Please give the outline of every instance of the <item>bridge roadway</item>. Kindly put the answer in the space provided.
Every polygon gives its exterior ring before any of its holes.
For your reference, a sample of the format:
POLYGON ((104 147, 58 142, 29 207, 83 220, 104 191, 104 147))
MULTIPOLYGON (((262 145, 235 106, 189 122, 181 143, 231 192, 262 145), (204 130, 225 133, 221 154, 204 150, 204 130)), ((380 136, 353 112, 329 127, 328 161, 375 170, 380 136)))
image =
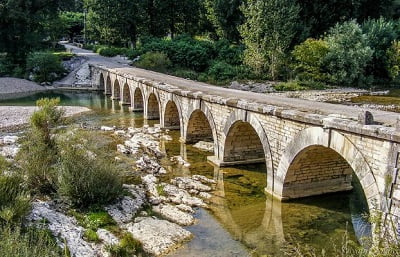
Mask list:
MULTIPOLYGON (((69 45, 66 46, 78 55, 86 57, 90 64, 99 65, 115 69, 126 74, 130 74, 136 77, 140 77, 151 81, 162 82, 179 87, 183 90, 200 91, 206 94, 220 96, 230 98, 244 99, 249 102, 253 102, 291 109, 311 113, 327 115, 331 114, 335 114, 356 120, 358 118, 358 114, 362 109, 359 107, 342 105, 311 101, 302 99, 290 98, 237 90, 221 87, 177 77, 142 69, 132 67, 127 65, 127 62, 117 58, 112 58, 104 57, 90 51, 79 48, 69 45)), ((383 124, 393 126, 396 122, 396 120, 400 115, 397 113, 375 110, 370 110, 373 115, 375 121, 383 124)))

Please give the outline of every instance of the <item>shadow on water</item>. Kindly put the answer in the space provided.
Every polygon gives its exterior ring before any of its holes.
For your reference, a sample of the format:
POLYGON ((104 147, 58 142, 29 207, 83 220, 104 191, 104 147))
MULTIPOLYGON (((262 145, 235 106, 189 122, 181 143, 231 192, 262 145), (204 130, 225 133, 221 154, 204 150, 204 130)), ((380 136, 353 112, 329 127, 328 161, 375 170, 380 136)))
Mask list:
MULTIPOLYGON (((361 215, 368 210, 365 198, 358 180, 354 177, 354 188, 352 192, 332 194, 301 199, 285 202, 281 202, 264 194, 264 189, 266 185, 266 169, 265 164, 218 168, 208 163, 206 157, 211 154, 197 149, 191 146, 179 142, 179 131, 169 131, 174 140, 166 142, 161 141, 161 148, 165 150, 168 156, 175 156, 180 155, 191 164, 190 168, 177 165, 172 166, 167 160, 165 163, 170 177, 195 174, 200 174, 215 179, 217 183, 213 198, 211 199, 209 211, 198 209, 195 216, 200 222, 187 228, 195 235, 194 239, 170 256, 178 257, 189 256, 203 257, 216 256, 283 256, 282 249, 286 244, 301 245, 310 245, 318 250, 326 249, 329 256, 333 256, 332 251, 334 245, 340 247, 343 236, 346 230, 350 239, 355 240, 363 236, 370 236, 371 232, 369 225, 361 215)), ((91 92, 54 92, 40 93, 27 97, 0 102, 0 105, 34 105, 35 101, 42 97, 60 97, 62 105, 72 105, 85 106, 91 108, 93 112, 78 118, 76 122, 94 126, 141 127, 146 124, 152 125, 158 121, 144 121, 142 113, 129 112, 127 106, 120 106, 117 101, 113 101, 99 93, 91 92)))

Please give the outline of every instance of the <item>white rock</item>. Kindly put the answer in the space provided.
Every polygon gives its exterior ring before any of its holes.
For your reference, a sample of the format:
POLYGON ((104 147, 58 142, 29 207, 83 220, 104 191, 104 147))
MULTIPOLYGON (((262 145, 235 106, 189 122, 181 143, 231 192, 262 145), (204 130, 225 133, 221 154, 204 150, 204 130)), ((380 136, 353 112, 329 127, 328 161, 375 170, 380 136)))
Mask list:
POLYGON ((210 179, 202 175, 194 175, 193 174, 192 179, 199 181, 203 183, 211 184, 215 184, 217 183, 214 179, 210 179))
POLYGON ((4 142, 1 142, 5 145, 11 145, 16 144, 19 137, 17 136, 4 136, 2 141, 4 142))
POLYGON ((180 205, 176 205, 177 208, 185 212, 191 213, 194 214, 195 212, 193 208, 187 205, 183 204, 178 204, 180 205))
POLYGON ((126 225, 127 231, 131 233, 133 237, 141 243, 144 251, 157 256, 163 255, 171 251, 179 246, 182 242, 191 238, 192 234, 188 231, 175 224, 165 220, 160 220, 149 217, 140 217, 140 219, 137 219, 138 223, 130 223, 126 225))
POLYGON ((0 149, 0 155, 1 155, 6 158, 14 159, 18 153, 20 149, 20 147, 13 145, 11 146, 5 146, 0 149))
POLYGON ((165 174, 166 172, 166 170, 155 160, 151 158, 147 155, 142 155, 136 162, 136 164, 137 168, 141 170, 150 174, 165 174))
POLYGON ((100 240, 102 240, 104 244, 109 245, 118 245, 119 243, 119 239, 114 235, 110 232, 104 229, 101 229, 101 228, 96 231, 98 232, 96 232, 100 240))
POLYGON ((194 222, 194 217, 191 215, 181 210, 175 206, 170 204, 161 204, 157 206, 152 207, 154 212, 159 214, 164 218, 170 221, 183 226, 187 226, 193 224, 194 222))
POLYGON ((174 185, 178 186, 179 188, 186 189, 193 189, 197 191, 206 192, 210 191, 213 189, 209 186, 205 185, 198 181, 188 177, 177 177, 173 179, 171 179, 171 183, 174 185))
POLYGON ((174 156, 170 158, 170 161, 174 163, 176 163, 182 165, 186 167, 189 167, 190 165, 190 163, 189 163, 185 160, 181 157, 183 156, 174 156))
POLYGON ((144 203, 144 199, 140 197, 135 198, 134 200, 133 198, 128 196, 124 196, 121 200, 114 204, 109 206, 105 207, 105 209, 114 220, 119 224, 127 223, 132 221, 132 219, 136 214, 142 207, 144 203))
POLYGON ((163 188, 164 193, 166 194, 166 198, 171 202, 177 204, 185 204, 191 206, 203 207, 207 207, 207 205, 199 198, 191 196, 186 190, 182 189, 179 188, 173 185, 163 183, 164 187, 163 188))
POLYGON ((167 141, 172 141, 173 140, 171 136, 167 135, 163 135, 159 138, 162 140, 167 141))
POLYGON ((214 151, 214 144, 215 143, 211 142, 200 141, 198 142, 192 146, 196 148, 197 148, 201 150, 212 152, 214 151))
POLYGON ((117 144, 117 151, 124 154, 129 154, 130 152, 130 150, 128 148, 121 144, 117 144))
POLYGON ((105 126, 101 126, 100 130, 101 129, 103 131, 114 131, 115 128, 113 127, 105 126))
POLYGON ((65 242, 70 252, 73 257, 93 257, 97 256, 97 251, 92 248, 88 242, 84 241, 82 237, 85 229, 77 225, 77 221, 73 217, 69 217, 50 208, 49 204, 45 202, 34 202, 32 205, 32 210, 29 216, 28 215, 28 220, 33 221, 37 221, 42 222, 43 219, 46 219, 48 228, 52 233, 55 237, 60 238, 59 243, 61 246, 65 242))
POLYGON ((117 130, 113 133, 118 136, 122 136, 126 134, 127 133, 123 130, 117 130))
POLYGON ((212 195, 206 192, 201 192, 197 195, 200 197, 204 199, 209 199, 213 196, 212 195))

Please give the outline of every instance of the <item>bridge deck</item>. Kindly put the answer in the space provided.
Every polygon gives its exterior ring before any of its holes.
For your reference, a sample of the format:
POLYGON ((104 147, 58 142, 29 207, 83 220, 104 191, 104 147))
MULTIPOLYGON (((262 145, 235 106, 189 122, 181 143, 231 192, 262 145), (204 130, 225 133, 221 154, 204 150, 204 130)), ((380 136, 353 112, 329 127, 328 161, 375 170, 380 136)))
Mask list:
MULTIPOLYGON (((311 113, 327 115, 331 114, 335 114, 347 117, 351 119, 357 119, 358 113, 362 110, 360 107, 311 101, 302 99, 290 98, 237 90, 220 87, 200 82, 185 79, 160 73, 137 68, 131 67, 124 63, 119 62, 114 58, 103 57, 86 50, 70 46, 67 48, 72 48, 75 53, 88 58, 89 63, 96 65, 102 65, 107 68, 111 68, 117 71, 156 82, 161 82, 178 87, 183 90, 188 90, 193 92, 200 91, 209 95, 215 95, 227 98, 232 98, 243 99, 249 102, 264 104, 311 113)), ((392 126, 396 123, 396 119, 400 116, 398 113, 368 109, 374 115, 374 120, 383 124, 392 126)))

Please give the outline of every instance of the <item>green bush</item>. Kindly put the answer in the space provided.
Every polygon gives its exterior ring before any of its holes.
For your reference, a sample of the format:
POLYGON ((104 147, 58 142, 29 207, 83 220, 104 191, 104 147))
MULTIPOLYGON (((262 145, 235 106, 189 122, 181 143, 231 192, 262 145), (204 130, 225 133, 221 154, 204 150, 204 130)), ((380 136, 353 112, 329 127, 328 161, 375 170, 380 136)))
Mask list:
POLYGON ((374 51, 372 60, 369 62, 367 67, 366 67, 368 75, 372 75, 376 81, 386 81, 390 79, 390 75, 387 68, 388 64, 388 57, 386 53, 391 46, 393 41, 399 38, 400 34, 398 26, 399 26, 399 23, 392 20, 387 20, 382 17, 378 19, 372 19, 368 20, 362 24, 362 29, 367 38, 368 44, 374 51))
POLYGON ((39 82, 51 82, 59 78, 60 78, 61 74, 65 71, 61 64, 60 60, 57 56, 50 52, 34 52, 29 54, 27 58, 26 65, 28 73, 32 74, 34 81, 39 82))
POLYGON ((74 55, 73 53, 64 51, 65 52, 54 52, 53 54, 57 56, 60 60, 67 61, 65 60, 70 60, 74 55))
POLYGON ((282 82, 274 86, 275 90, 280 91, 297 91, 306 90, 307 88, 303 86, 300 85, 298 81, 290 81, 286 82, 282 82))
POLYGON ((58 160, 58 150, 55 142, 51 134, 53 128, 61 124, 62 120, 63 110, 57 108, 60 99, 49 99, 45 98, 37 101, 37 106, 40 108, 31 117, 29 130, 25 134, 21 143, 21 149, 16 158, 20 167, 25 174, 26 175, 28 187, 35 192, 43 194, 53 193, 56 191, 57 177, 57 173, 55 167, 58 160))
POLYGON ((100 212, 91 212, 84 216, 83 225, 85 228, 89 228, 93 230, 97 230, 99 228, 103 228, 110 225, 115 225, 115 221, 112 218, 107 212, 103 211, 98 211, 100 212))
POLYGON ((215 51, 217 54, 216 59, 220 61, 223 61, 229 64, 234 65, 239 65, 242 63, 243 59, 243 55, 244 47, 241 45, 239 46, 231 44, 228 40, 220 40, 215 42, 214 47, 215 47, 215 51))
POLYGON ((101 47, 96 50, 97 53, 103 56, 109 57, 113 57, 119 55, 124 55, 126 51, 126 49, 125 48, 109 47, 101 47))
POLYGON ((324 69, 324 64, 325 58, 329 51, 328 45, 324 40, 320 39, 318 40, 310 38, 304 42, 299 45, 295 46, 294 50, 292 54, 295 60, 294 68, 300 80, 312 80, 323 81, 327 79, 327 75, 324 69))
POLYGON ((31 228, 24 232, 17 228, 13 228, 7 227, 0 230, 0 252, 2 257, 36 257, 40 256, 53 257, 58 257, 67 256, 59 247, 56 242, 51 235, 47 230, 42 230, 31 228))
POLYGON ((334 28, 333 27, 325 38, 329 48, 329 51, 326 56, 326 63, 329 76, 330 82, 336 85, 345 86, 364 86, 370 82, 366 76, 366 68, 368 64, 372 59, 374 52, 369 45, 366 35, 362 32, 361 27, 355 20, 337 24, 334 28))
POLYGON ((398 78, 400 74, 400 41, 393 41, 393 42, 390 48, 386 51, 388 61, 387 68, 390 76, 392 80, 394 80, 398 78))
POLYGON ((96 232, 97 231, 95 231, 91 229, 86 229, 84 233, 84 237, 90 242, 94 242, 96 243, 100 241, 100 240, 96 232))
POLYGON ((0 225, 11 224, 16 224, 20 223, 30 209, 30 201, 29 196, 23 185, 23 178, 10 169, 12 169, 11 164, 6 161, 1 155, 0 158, 0 225))
POLYGON ((159 71, 165 71, 171 66, 171 62, 168 57, 164 53, 158 52, 149 52, 144 54, 143 54, 138 62, 136 62, 136 66, 141 68, 159 71))
POLYGON ((130 234, 126 233, 121 240, 119 245, 108 245, 107 249, 110 255, 110 257, 129 257, 134 255, 143 250, 142 249, 141 243, 134 239, 130 234))
POLYGON ((60 142, 61 153, 58 167, 59 181, 59 185, 58 192, 60 196, 68 202, 77 207, 88 207, 95 205, 107 204, 119 197, 123 192, 121 175, 112 159, 107 156, 102 156, 103 153, 90 146, 91 142, 82 142, 82 137, 78 134, 67 140, 60 142))
POLYGON ((236 67, 227 63, 223 61, 215 61, 209 68, 207 71, 208 76, 213 80, 218 81, 225 81, 234 79, 236 77, 237 73, 236 67))
POLYGON ((196 72, 192 70, 188 69, 177 69, 172 72, 172 73, 175 77, 176 76, 193 80, 197 80, 199 76, 200 75, 196 72))

